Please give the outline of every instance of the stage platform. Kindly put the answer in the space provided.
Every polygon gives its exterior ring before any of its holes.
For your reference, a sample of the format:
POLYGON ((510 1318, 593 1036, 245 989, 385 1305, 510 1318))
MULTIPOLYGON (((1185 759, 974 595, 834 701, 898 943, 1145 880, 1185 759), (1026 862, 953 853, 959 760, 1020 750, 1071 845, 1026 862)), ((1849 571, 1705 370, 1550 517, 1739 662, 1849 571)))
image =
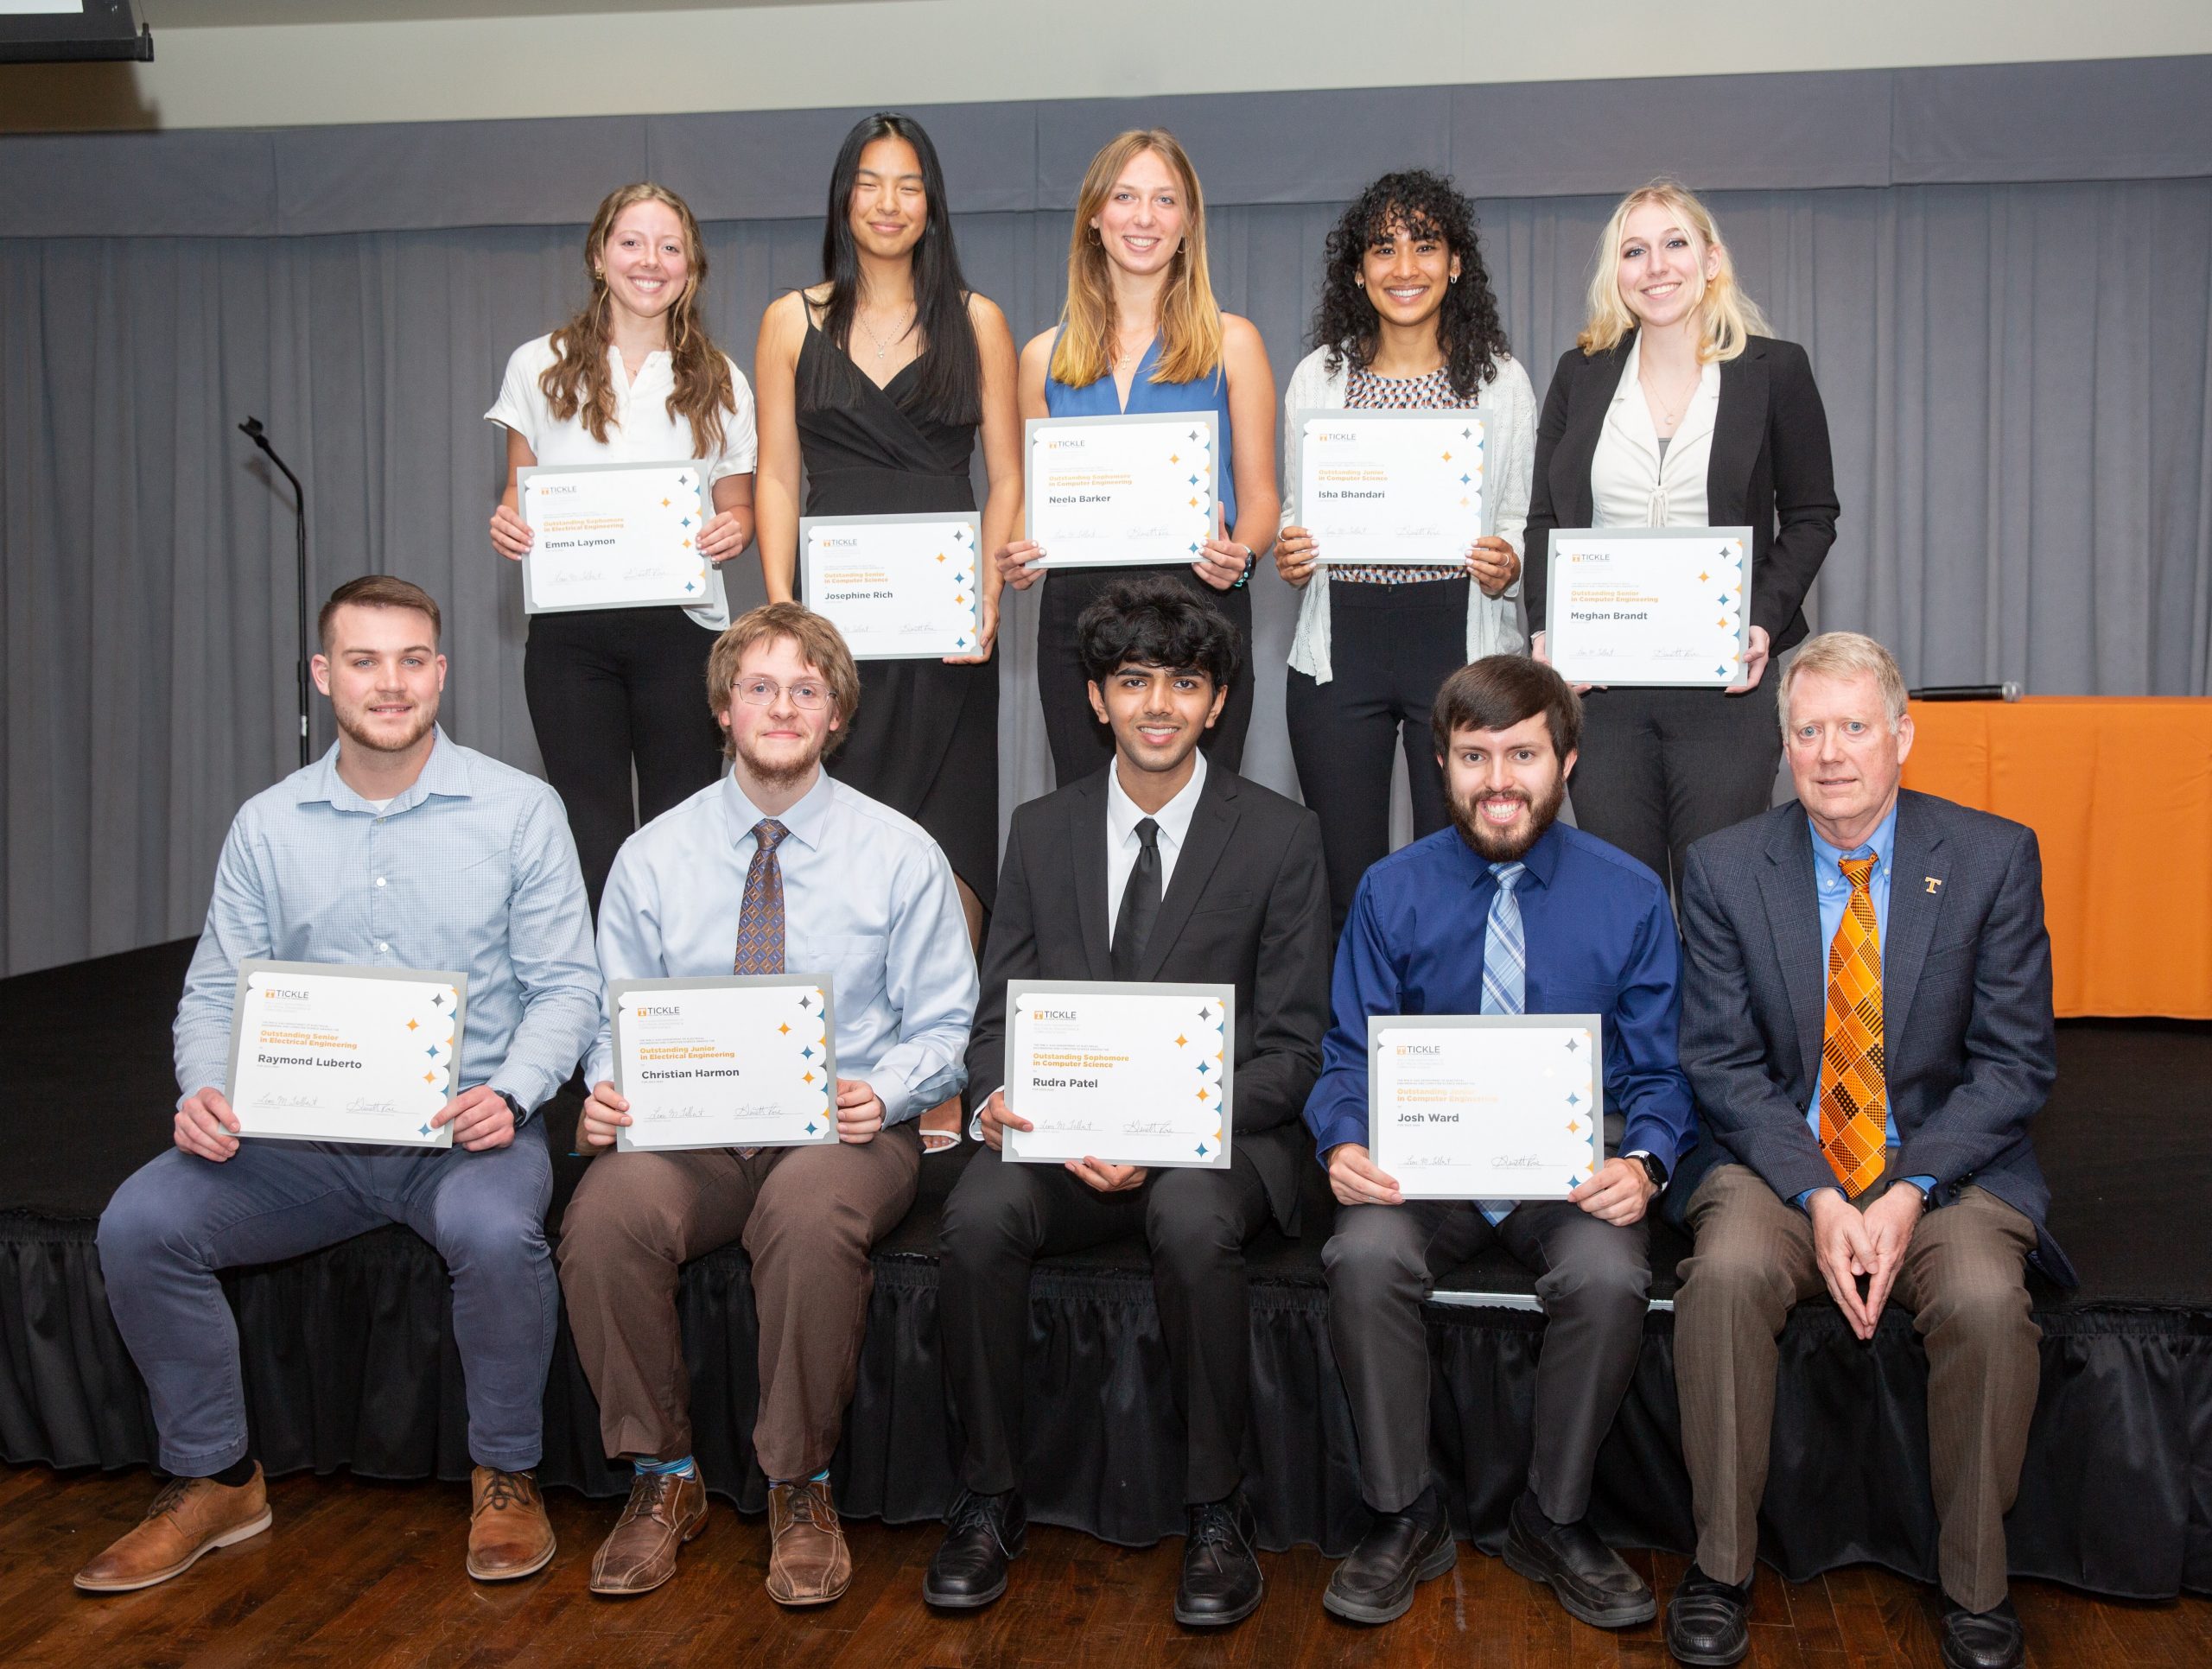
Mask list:
MULTIPOLYGON (((2013 1571, 2133 1599, 2212 1588, 2212 1024, 2077 1021, 2060 1026, 2061 1082, 2035 1133, 2055 1197, 2051 1227, 2085 1277, 2077 1292, 2035 1285, 2044 1374, 2019 1500, 2009 1525, 2013 1571)), ((0 1076, 18 1133, 0 1178, 0 1458, 69 1468, 145 1465, 154 1447, 143 1388, 109 1316, 93 1243, 94 1219, 117 1184, 168 1143, 172 1101, 168 1027, 191 945, 184 942, 0 981, 0 1076)), ((467 1475, 462 1393, 443 1268, 423 1242, 397 1227, 226 1279, 240 1321, 257 1448, 271 1473, 343 1469, 382 1479, 467 1475)), ((1134 1546, 1180 1533, 1179 1447, 1141 1243, 1044 1262, 1033 1285, 1026 1442, 1032 1515, 1134 1546)), ((1786 1330, 1762 1554, 1792 1578, 1864 1561, 1932 1580, 1936 1533, 1927 1482, 1923 1355, 1907 1317, 1893 1309, 1872 1345, 1859 1345, 1825 1300, 1801 1305, 1786 1330)), ((1249 1480, 1264 1545, 1346 1550, 1363 1528, 1352 1431, 1328 1344, 1319 1256, 1332 1209, 1316 1166, 1300 1240, 1266 1232, 1253 1247, 1253 1418, 1249 1480)), ((925 1161, 921 1198, 879 1251, 868 1336, 835 1478, 845 1512, 902 1522, 938 1517, 955 1491, 935 1327, 934 1228, 965 1153, 925 1161)), ((1430 1312, 1434 1461, 1461 1532, 1494 1552, 1527 1461, 1532 1372, 1542 1336, 1526 1276, 1496 1253, 1454 1273, 1430 1312)), ((1691 1545, 1688 1484, 1679 1456, 1669 1310, 1680 1237, 1656 1239, 1655 1300, 1636 1382, 1599 1461, 1592 1518, 1610 1541, 1682 1552, 1691 1545)), ((680 1292, 702 1465, 718 1494, 758 1511, 766 1494, 747 1441, 755 1395, 753 1314, 743 1253, 733 1247, 686 1267, 680 1292)), ((613 1496, 626 1484, 598 1452, 595 1408, 563 1327, 546 1396, 545 1482, 613 1496)), ((564 1095, 542 1121, 556 1151, 556 1220, 586 1161, 566 1157, 575 1107, 564 1095)))

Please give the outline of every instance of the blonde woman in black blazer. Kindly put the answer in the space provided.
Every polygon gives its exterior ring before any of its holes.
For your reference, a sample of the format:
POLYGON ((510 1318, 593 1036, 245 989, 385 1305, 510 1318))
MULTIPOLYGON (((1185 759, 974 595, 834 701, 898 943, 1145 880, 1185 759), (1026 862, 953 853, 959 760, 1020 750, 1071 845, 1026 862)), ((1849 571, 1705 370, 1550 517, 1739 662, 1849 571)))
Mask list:
POLYGON ((1838 510, 1825 412, 1803 348, 1772 337, 1759 308, 1740 289, 1711 215, 1688 190, 1662 180, 1628 195, 1600 238, 1586 328, 1554 371, 1538 428, 1523 582, 1535 656, 1545 657, 1548 533, 1555 527, 1750 525, 1753 559, 1747 681, 1725 692, 1697 689, 1594 689, 1586 693, 1581 755, 1571 787, 1578 826, 1631 854, 1675 885, 1690 842, 1767 809, 1781 757, 1767 665, 1808 634, 1802 604, 1834 537, 1838 510))

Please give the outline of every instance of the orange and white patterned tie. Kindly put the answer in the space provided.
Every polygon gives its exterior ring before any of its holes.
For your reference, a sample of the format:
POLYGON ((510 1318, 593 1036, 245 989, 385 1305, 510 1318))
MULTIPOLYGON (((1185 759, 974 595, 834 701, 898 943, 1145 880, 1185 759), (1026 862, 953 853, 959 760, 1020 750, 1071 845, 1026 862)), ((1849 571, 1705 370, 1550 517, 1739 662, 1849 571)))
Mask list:
POLYGON ((1823 1151, 1847 1196, 1855 1199, 1879 1178, 1885 1167, 1886 1109, 1881 952, 1878 923, 1869 884, 1874 858, 1841 860, 1840 867, 1853 891, 1829 952, 1820 1111, 1820 1139, 1823 1151))

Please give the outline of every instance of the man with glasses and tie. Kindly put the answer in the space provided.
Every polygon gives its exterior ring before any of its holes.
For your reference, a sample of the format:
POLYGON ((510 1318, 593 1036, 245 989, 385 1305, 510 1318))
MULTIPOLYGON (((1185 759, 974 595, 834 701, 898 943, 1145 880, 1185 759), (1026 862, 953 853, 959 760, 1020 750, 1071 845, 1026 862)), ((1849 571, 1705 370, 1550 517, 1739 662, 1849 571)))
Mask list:
POLYGON ((1625 1393, 1641 1349, 1649 1276, 1646 1213, 1692 1136, 1689 1089, 1676 1057, 1679 948, 1664 887, 1652 871, 1619 850, 1557 822, 1580 733, 1580 700, 1549 667, 1516 656, 1491 656, 1453 673, 1436 695, 1431 723, 1454 824, 1377 862, 1361 880, 1338 952, 1323 1073, 1305 1109, 1340 1209, 1324 1256, 1330 1291, 1330 1336, 1358 1437, 1361 1490, 1376 1519, 1324 1592, 1326 1609, 1357 1622, 1385 1623, 1408 1609, 1418 1582, 1442 1575, 1457 1562, 1452 1528, 1429 1463, 1431 1380, 1422 1304, 1437 1278, 1495 1241, 1531 1271, 1548 1322, 1535 1384, 1531 1459, 1524 1490, 1510 1508, 1503 1556, 1516 1571, 1549 1585, 1569 1614, 1596 1627, 1625 1628, 1656 1615, 1649 1590, 1586 1521, 1596 1455, 1625 1393), (1608 1158, 1562 1202, 1408 1200, 1369 1154, 1368 1017, 1376 1015, 1587 1013, 1602 1016, 1608 1158))
POLYGON ((708 1506, 693 1440, 676 1293, 681 1265, 741 1236, 749 1257, 759 1327, 755 1457, 769 1482, 769 1595, 786 1606, 826 1603, 843 1594, 852 1571, 827 1477, 854 1382, 872 1286, 871 1247, 904 1216, 915 1195, 922 1152, 914 1118, 958 1090, 978 981, 952 872, 938 847, 910 819, 836 781, 821 766, 855 713, 860 685, 852 657, 832 624, 793 602, 757 607, 732 624, 709 653, 707 696, 727 739, 731 772, 637 831, 618 854, 599 911, 599 958, 607 980, 824 970, 834 978, 838 1143, 816 1147, 607 1152, 629 1114, 613 1082, 611 1027, 603 1024, 586 1065, 594 1089, 578 1128, 582 1144, 598 1152, 564 1216, 558 1262, 577 1351, 598 1399, 604 1449, 636 1469, 629 1501, 592 1566, 592 1590, 613 1596, 649 1592, 671 1577, 680 1547, 702 1527, 708 1506))

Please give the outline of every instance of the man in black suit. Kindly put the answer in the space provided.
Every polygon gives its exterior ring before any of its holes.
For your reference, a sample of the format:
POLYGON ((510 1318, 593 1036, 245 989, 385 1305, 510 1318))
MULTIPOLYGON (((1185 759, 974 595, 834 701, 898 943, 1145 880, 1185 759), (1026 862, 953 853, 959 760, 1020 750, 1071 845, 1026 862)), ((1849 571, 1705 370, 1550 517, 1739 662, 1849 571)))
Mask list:
POLYGON ((1294 1232, 1304 1101, 1318 1074, 1326 1018, 1332 920, 1318 817, 1313 812, 1205 760, 1197 744, 1220 714, 1239 660, 1234 628, 1183 585, 1147 579, 1116 585, 1084 610, 1077 629, 1093 709, 1114 733, 1115 760, 1104 770, 1020 808, 1014 815, 984 959, 983 993, 967 1057, 978 1152, 952 1192, 943 1220, 938 1304, 949 1398, 961 1436, 961 1494, 924 1586, 929 1603, 958 1609, 987 1605, 1006 1590, 1007 1563, 1024 1545, 1019 1419, 1034 1259, 1143 1231, 1152 1251, 1157 1301, 1187 1444, 1185 1475, 1190 1524, 1174 1615, 1185 1625, 1229 1625, 1250 1614, 1264 1593, 1242 1481, 1249 1385, 1249 1309, 1243 1247, 1269 1217, 1294 1232), (1001 1131, 1029 1129, 1003 1096, 1007 981, 1039 979, 1233 983, 1236 991, 1230 1168, 1153 1171, 1087 1159, 1062 1167, 1003 1162, 1001 1131))
MULTIPOLYGON (((1741 1659, 1770 1437, 1778 1335, 1792 1304, 1826 1289, 1860 1340, 1870 1340, 1891 1295, 1912 1311, 1929 1358, 1929 1437, 1945 1612, 1942 1658, 1955 1669, 2003 1669, 2023 1661, 2021 1628, 2009 1601, 2004 1517, 2014 1497, 2039 1382, 2037 1340, 2023 1273, 2029 1260, 2069 1285, 2074 1272, 2044 1228, 2049 1197, 2027 1131, 2056 1076, 2050 973, 2036 836, 2024 826, 1898 787, 1913 734, 1903 679, 1889 653, 1870 638, 1839 631, 1808 640, 1780 684, 1784 741, 1799 799, 1692 846, 1681 898, 1686 969, 1680 1050, 1709 1140, 1694 1151, 1678 1183, 1697 1241, 1676 1300, 1676 1374, 1698 1535, 1697 1558, 1669 1607, 1668 1645, 1681 1662, 1723 1666, 1741 1659)), ((1889 1457, 1870 1447, 1865 1469, 1878 1473, 1889 1457)))

